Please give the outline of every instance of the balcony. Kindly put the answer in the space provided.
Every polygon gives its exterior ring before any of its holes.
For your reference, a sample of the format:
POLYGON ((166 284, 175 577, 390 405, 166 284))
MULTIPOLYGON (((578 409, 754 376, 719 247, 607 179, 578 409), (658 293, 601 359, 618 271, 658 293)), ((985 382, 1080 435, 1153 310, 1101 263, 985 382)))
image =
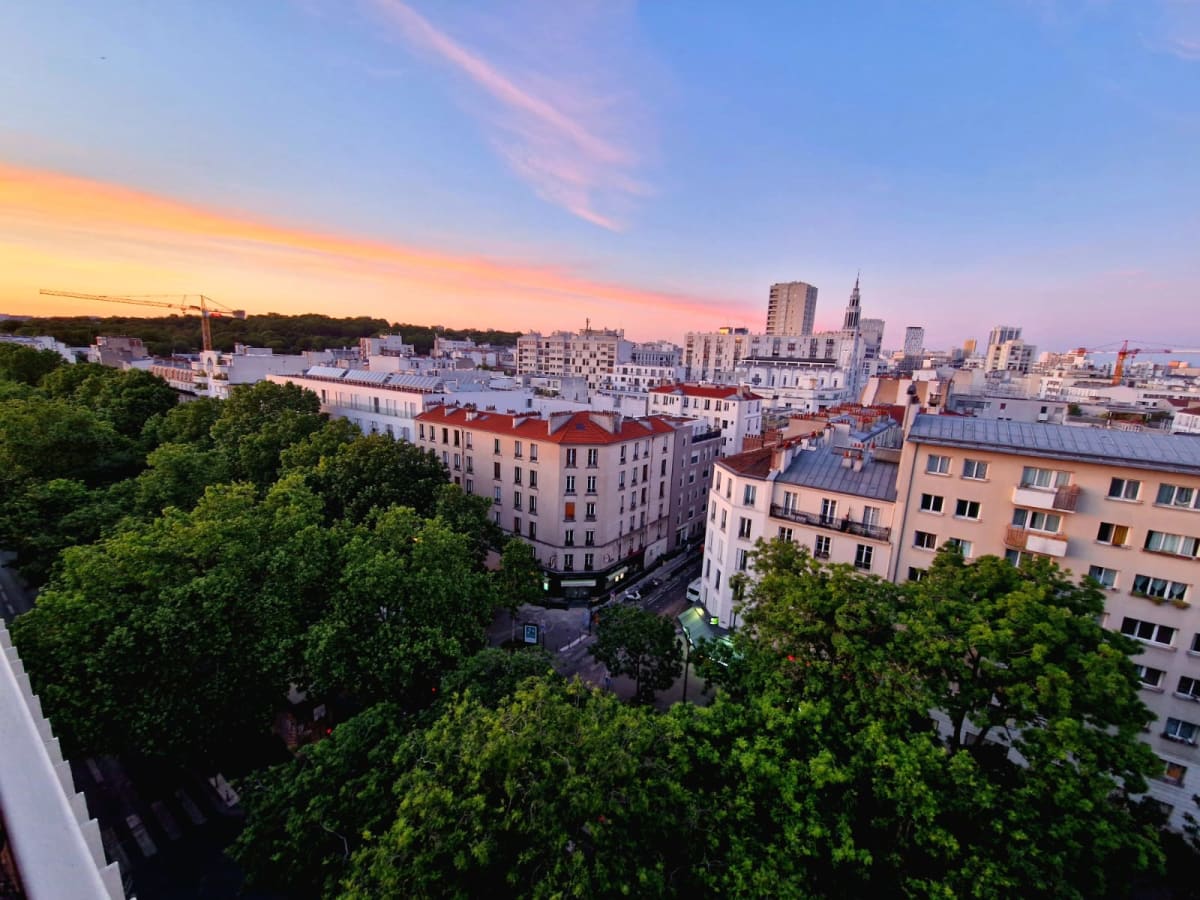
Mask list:
POLYGON ((1015 526, 1007 526, 1004 541, 1007 547, 1028 552, 1061 558, 1066 556, 1068 544, 1067 539, 1060 535, 1037 532, 1015 526))
POLYGON ((1062 512, 1075 512, 1081 491, 1080 486, 1072 484, 1054 489, 1046 489, 1025 485, 1014 486, 1012 501, 1015 505, 1042 510, 1062 512))
POLYGON ((837 532, 845 533, 880 541, 888 541, 890 537, 890 528, 856 522, 848 518, 826 517, 773 504, 769 508, 772 516, 801 524, 837 532))

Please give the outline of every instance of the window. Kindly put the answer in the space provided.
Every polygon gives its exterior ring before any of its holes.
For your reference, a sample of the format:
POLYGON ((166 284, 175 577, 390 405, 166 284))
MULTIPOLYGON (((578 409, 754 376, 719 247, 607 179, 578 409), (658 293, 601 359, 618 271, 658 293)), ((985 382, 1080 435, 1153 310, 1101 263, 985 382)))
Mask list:
POLYGON ((469 478, 465 480, 465 492, 468 494, 474 494, 474 485, 472 479, 469 478))
POLYGON ((955 516, 962 518, 972 519, 976 520, 980 518, 980 502, 971 500, 959 499, 956 502, 955 516))
POLYGON ((965 559, 971 558, 973 549, 972 542, 956 537, 947 538, 947 544, 957 549, 965 559))
POLYGON ((623 465, 626 463, 626 452, 627 448, 626 445, 621 445, 619 452, 619 463, 623 465))
POLYGON ((527 527, 528 538, 532 540, 536 540, 537 534, 537 523, 533 521, 529 521, 527 527))
POLYGON ((836 520, 837 512, 837 501, 826 498, 822 500, 821 514, 820 519, 822 524, 832 524, 836 520))
POLYGON ((925 569, 909 566, 907 574, 907 581, 918 582, 924 579, 927 574, 927 570, 925 569))
POLYGON ((727 510, 721 510, 720 519, 720 529, 724 531, 727 525, 727 510))
POLYGON ((522 521, 520 517, 514 517, 513 521, 514 523, 513 528, 513 532, 519 535, 521 531, 522 525, 522 521))
POLYGON ((937 540, 935 534, 921 531, 914 532, 914 542, 913 546, 920 549, 935 550, 937 540))
POLYGON ((1068 472, 1045 469, 1027 466, 1023 468, 1020 486, 1045 489, 1054 489, 1068 485, 1070 481, 1070 473, 1068 472))
POLYGON ((501 452, 501 443, 499 438, 494 438, 494 454, 499 455, 501 452))
POLYGON ((1195 745, 1200 728, 1197 724, 1176 718, 1167 718, 1163 734, 1168 739, 1195 745))
POLYGON ((574 554, 566 553, 563 558, 563 569, 566 571, 574 571, 574 554))
POLYGON ((778 537, 783 540, 789 542, 793 542, 793 529, 789 527, 784 527, 780 526, 778 530, 778 537))
POLYGON ((587 520, 595 520, 596 516, 596 507, 595 502, 589 502, 585 504, 585 516, 587 520))
POLYGON ((522 442, 518 440, 514 442, 514 458, 522 458, 522 442))
POLYGON ((930 454, 927 459, 926 473, 931 474, 948 475, 950 466, 950 457, 940 455, 930 454))
POLYGON ((756 485, 745 485, 744 492, 743 503, 747 506, 754 506, 756 499, 756 485))
POLYGON ((574 538, 574 529, 566 529, 564 532, 564 546, 574 546, 575 541, 574 538))
POLYGON ((494 462, 494 473, 493 475, 494 479, 501 479, 502 475, 501 470, 501 462, 494 462))
POLYGON ((473 434, 470 432, 465 432, 464 436, 465 438, 465 445, 466 449, 473 449, 473 434))
POLYGON ((535 495, 531 495, 527 499, 528 509, 529 515, 537 515, 537 498, 535 495))
POLYGON ((873 547, 869 545, 858 544, 856 550, 855 560, 854 564, 857 569, 870 570, 872 566, 873 554, 873 547))
POLYGON ((1109 499, 1114 499, 1130 501, 1137 501, 1140 491, 1141 482, 1136 480, 1123 479, 1119 478, 1112 478, 1108 494, 1109 499))
POLYGON ((587 476, 586 483, 586 492, 590 494, 595 494, 597 491, 597 476, 587 476))
POLYGON ((419 423, 419 431, 418 429, 419 438, 423 440, 425 437, 425 427, 423 423, 419 423))
POLYGON ((566 467, 575 467, 577 464, 577 450, 574 448, 568 448, 566 452, 566 467))
POLYGON ((529 447, 529 456, 530 460, 536 462, 538 458, 538 445, 535 443, 531 443, 529 447))
POLYGON ((501 486, 494 486, 494 504, 499 506, 502 502, 502 490, 501 486))
POLYGON ((474 473, 473 464, 473 457, 469 455, 465 457, 465 468, 466 472, 470 473, 474 473))
POLYGON ((620 471, 618 474, 618 490, 624 490, 626 483, 626 475, 625 471, 620 471))
POLYGON ((744 517, 740 517, 738 535, 739 538, 748 539, 751 537, 751 519, 744 517))
POLYGON ((988 473, 988 462, 979 460, 965 459, 963 467, 963 478, 974 480, 986 480, 988 473))
POLYGON ((564 519, 567 521, 573 521, 575 518, 575 511, 576 505, 574 501, 566 501, 564 504, 564 519))
POLYGON ((1191 653, 1200 653, 1200 633, 1193 634, 1194 635, 1190 650, 1191 653))
POLYGON ((1055 534, 1059 533, 1061 522, 1061 515, 1025 509, 1015 509, 1012 519, 1012 525, 1021 528, 1025 528, 1029 530, 1055 534))
POLYGON ((1200 701, 1200 679, 1185 676, 1181 676, 1175 693, 1191 700, 1195 700, 1200 701))
POLYGON ((1124 546, 1128 544, 1129 530, 1128 526, 1111 523, 1102 522, 1099 527, 1096 541, 1105 544, 1110 544, 1114 546, 1124 546))
POLYGON ((565 493, 570 494, 576 493, 575 484, 575 476, 569 474, 565 479, 565 493))
POLYGON ((1157 624, 1127 617, 1123 621, 1120 633, 1139 640, 1166 646, 1171 646, 1176 629, 1157 624))
POLYGON ((1159 505, 1190 509, 1200 509, 1200 492, 1193 488, 1164 483, 1159 486, 1155 502, 1159 505))
POLYGON ((1186 596, 1188 585, 1186 584, 1140 574, 1135 574, 1133 584, 1132 593, 1143 596, 1162 599, 1184 601, 1186 596))
POLYGON ((528 482, 531 489, 536 489, 538 485, 538 474, 536 469, 530 469, 528 482))
POLYGON ((862 516, 862 524, 873 527, 879 527, 881 516, 881 512, 880 508, 871 506, 864 506, 862 516))
POLYGON ((517 466, 514 469, 513 482, 518 485, 522 483, 522 471, 521 467, 517 466))
POLYGON ((517 510, 522 509, 522 494, 518 491, 514 491, 513 498, 513 508, 517 510))
POLYGON ((830 537, 823 535, 817 535, 814 540, 814 557, 822 559, 829 559, 831 550, 831 541, 830 537))
POLYGON ((1148 531, 1144 547, 1145 551, 1163 553, 1191 558, 1195 558, 1198 554, 1198 546, 1200 542, 1197 538, 1174 534, 1152 531, 1148 531))
POLYGON ((743 548, 738 548, 736 555, 736 563, 738 571, 746 571, 748 563, 749 551, 743 548))
POLYGON ((1145 686, 1155 688, 1160 687, 1165 674, 1163 670, 1158 669, 1139 664, 1135 664, 1135 670, 1140 683, 1145 686))
POLYGON ((1096 565, 1092 565, 1089 569, 1088 575, 1102 586, 1111 590, 1116 588, 1117 571, 1096 565))
POLYGON ((596 467, 598 464, 598 448, 591 448, 587 450, 587 465, 590 467, 596 467))
POLYGON ((927 493, 922 493, 920 503, 920 510, 926 512, 937 513, 939 514, 943 512, 944 504, 944 497, 927 493))
POLYGON ((461 454, 455 453, 453 457, 453 466, 455 470, 460 470, 461 466, 461 454))
POLYGON ((1182 786, 1186 777, 1187 767, 1181 764, 1163 760, 1164 768, 1163 774, 1160 777, 1163 782, 1178 786, 1182 786))
POLYGON ((585 546, 594 546, 595 542, 595 530, 585 530, 585 546))
POLYGON ((449 429, 443 426, 442 431, 442 444, 449 444, 449 429))
POLYGON ((584 553, 584 566, 585 570, 590 571, 594 568, 594 553, 584 553))

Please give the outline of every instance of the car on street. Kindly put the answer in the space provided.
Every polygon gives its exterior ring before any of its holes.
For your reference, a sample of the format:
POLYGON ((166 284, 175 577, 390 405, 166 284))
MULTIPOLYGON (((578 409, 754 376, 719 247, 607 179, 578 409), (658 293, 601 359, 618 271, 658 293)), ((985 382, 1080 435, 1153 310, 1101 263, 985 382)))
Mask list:
POLYGON ((640 602, 642 598, 640 591, 634 589, 625 591, 623 598, 624 600, 632 602, 640 602))

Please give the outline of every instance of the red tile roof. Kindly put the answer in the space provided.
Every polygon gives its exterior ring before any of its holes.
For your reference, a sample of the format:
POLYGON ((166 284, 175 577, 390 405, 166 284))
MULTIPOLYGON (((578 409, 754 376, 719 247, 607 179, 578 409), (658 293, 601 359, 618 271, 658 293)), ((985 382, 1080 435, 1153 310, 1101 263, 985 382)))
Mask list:
POLYGON ((736 386, 691 384, 680 382, 652 388, 650 393, 667 394, 673 394, 722 399, 765 399, 744 387, 736 386))
POLYGON ((676 428, 659 415, 636 420, 609 412, 553 413, 545 417, 535 413, 502 412, 451 406, 438 406, 416 416, 416 420, 438 427, 454 427, 540 442, 563 444, 614 444, 674 432, 676 428), (602 424, 605 420, 620 423, 615 432, 602 424))

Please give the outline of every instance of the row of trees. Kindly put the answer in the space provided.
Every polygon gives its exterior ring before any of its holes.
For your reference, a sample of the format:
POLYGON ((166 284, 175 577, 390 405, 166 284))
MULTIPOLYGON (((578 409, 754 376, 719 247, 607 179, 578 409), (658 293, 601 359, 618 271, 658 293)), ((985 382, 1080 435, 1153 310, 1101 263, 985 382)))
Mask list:
POLYGON ((442 675, 483 647, 494 613, 540 591, 539 571, 526 544, 503 545, 501 572, 486 569, 487 554, 504 540, 487 516, 488 504, 447 483, 447 472, 432 454, 385 436, 364 436, 346 421, 328 421, 311 392, 265 382, 235 390, 230 400, 178 403, 174 392, 153 375, 83 365, 47 367, 49 356, 16 346, 2 358, 25 379, 6 378, 0 393, 0 546, 16 550, 23 573, 43 585, 36 608, 15 621, 13 634, 50 716, 70 753, 132 753, 205 768, 236 766, 240 749, 266 733, 290 686, 305 688, 349 711, 386 701, 410 710, 427 706, 442 675))
MULTIPOLYGON (((336 730, 332 740, 304 752, 299 760, 261 774, 243 793, 250 814, 236 851, 254 881, 302 896, 681 896, 1114 896, 1160 865, 1162 857, 1155 818, 1134 800, 1160 765, 1137 735, 1151 718, 1138 698, 1131 642, 1097 624, 1103 598, 1093 584, 1077 584, 1049 563, 1035 562, 1020 570, 992 557, 967 565, 955 552, 942 552, 924 582, 902 587, 819 562, 788 542, 760 545, 743 628, 725 645, 701 647, 703 673, 719 694, 707 708, 678 703, 665 713, 519 666, 465 674, 444 685, 438 705, 416 717, 380 705, 336 730)), ((623 627, 616 613, 600 627, 623 627)))
MULTIPOLYGON (((470 338, 477 342, 514 347, 519 333, 489 329, 454 329, 403 323, 390 324, 384 319, 365 317, 337 318, 318 314, 284 315, 272 314, 248 315, 245 319, 215 318, 211 320, 214 348, 231 352, 237 343, 270 348, 279 353, 295 353, 357 345, 359 338, 388 333, 402 334, 405 342, 415 344, 418 353, 428 354, 437 336, 459 340, 470 338)), ((28 336, 49 335, 71 346, 88 346, 99 335, 121 335, 141 338, 150 352, 155 355, 197 352, 200 348, 200 327, 197 317, 178 315, 151 317, 112 315, 104 317, 40 317, 0 319, 0 333, 28 336)))

